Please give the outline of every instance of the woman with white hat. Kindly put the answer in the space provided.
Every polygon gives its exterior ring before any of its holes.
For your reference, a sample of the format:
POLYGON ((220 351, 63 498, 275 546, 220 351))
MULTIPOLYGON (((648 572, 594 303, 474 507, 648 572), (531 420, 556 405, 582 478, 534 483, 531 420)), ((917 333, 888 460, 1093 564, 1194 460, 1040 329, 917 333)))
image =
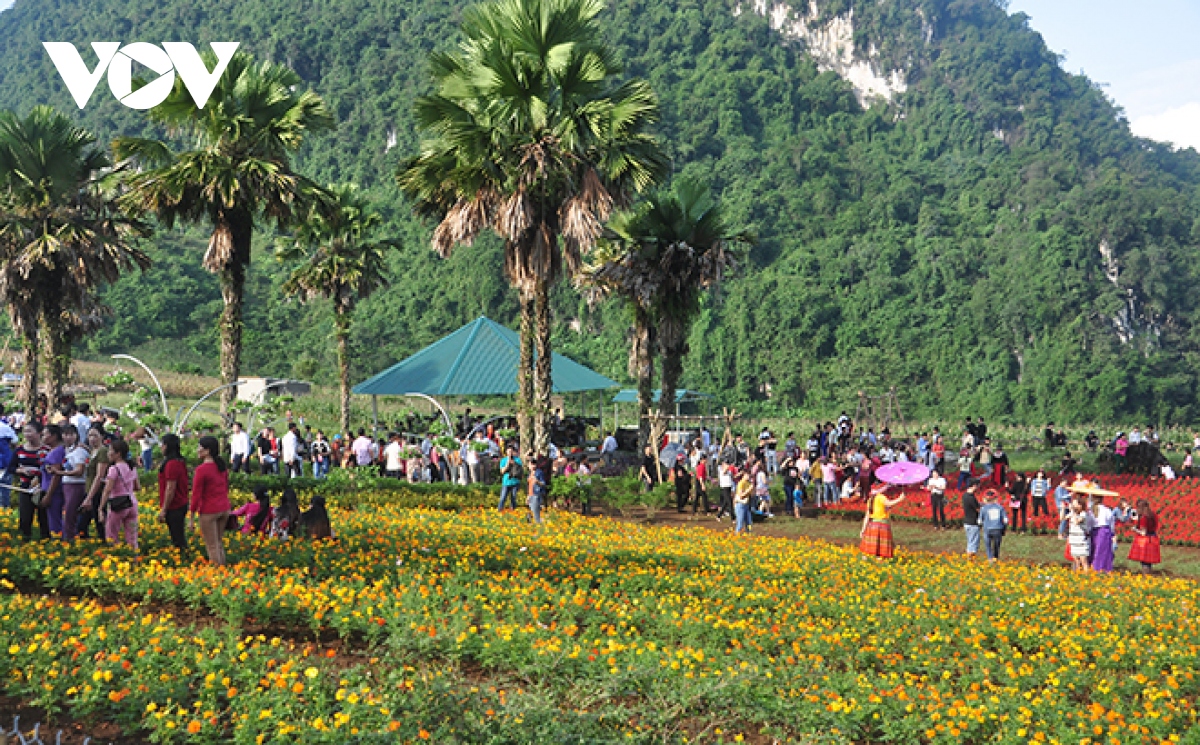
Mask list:
POLYGON ((1090 511, 1093 523, 1091 534, 1091 546, 1092 568, 1097 571, 1111 572, 1113 565, 1115 516, 1113 510, 1104 504, 1104 498, 1118 496, 1116 492, 1102 489, 1097 483, 1080 480, 1075 482, 1069 489, 1077 495, 1085 495, 1092 498, 1092 507, 1090 511))

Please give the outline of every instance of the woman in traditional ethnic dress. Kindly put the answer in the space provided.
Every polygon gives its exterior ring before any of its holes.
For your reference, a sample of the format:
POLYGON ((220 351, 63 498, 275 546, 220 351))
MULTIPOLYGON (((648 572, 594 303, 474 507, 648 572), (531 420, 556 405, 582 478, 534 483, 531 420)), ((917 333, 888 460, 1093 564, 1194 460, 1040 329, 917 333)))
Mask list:
POLYGON ((867 501, 863 524, 860 534, 860 550, 865 554, 882 558, 892 558, 894 554, 894 542, 888 513, 888 509, 904 501, 907 496, 902 492, 896 499, 891 499, 886 496, 887 488, 869 494, 867 501))
POLYGON ((1151 508, 1147 500, 1138 500, 1137 509, 1137 522, 1133 530, 1136 535, 1129 554, 1129 560, 1141 563, 1143 573, 1149 573, 1153 565, 1161 563, 1160 542, 1158 535, 1159 525, 1158 517, 1151 508))

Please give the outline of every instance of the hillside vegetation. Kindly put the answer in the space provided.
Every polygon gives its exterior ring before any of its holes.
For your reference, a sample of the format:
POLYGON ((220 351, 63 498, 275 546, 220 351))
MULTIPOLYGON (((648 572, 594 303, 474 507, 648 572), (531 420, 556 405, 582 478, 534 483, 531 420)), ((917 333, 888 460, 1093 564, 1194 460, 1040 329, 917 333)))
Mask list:
MULTIPOLYGON (((1067 74, 1024 18, 989 0, 832 0, 820 3, 810 28, 851 21, 855 54, 883 72, 901 70, 908 89, 889 102, 863 96, 789 32, 773 28, 767 5, 718 0, 627 0, 606 10, 607 36, 632 74, 648 79, 662 100, 661 133, 679 173, 708 180, 721 193, 732 223, 752 228, 759 240, 748 264, 709 301, 693 334, 683 382, 741 406, 778 414, 851 408, 857 391, 898 386, 909 415, 975 414, 1018 420, 1189 422, 1196 417, 1200 331, 1192 286, 1200 260, 1200 157, 1134 138, 1119 112, 1088 79, 1067 74)), ((356 372, 362 378, 481 314, 512 323, 517 306, 501 275, 498 243, 491 238, 439 261, 427 247, 431 226, 415 220, 393 184, 394 167, 417 147, 410 104, 429 87, 427 54, 454 44, 462 3, 443 0, 229 0, 201 4, 173 0, 20 0, 0 17, 0 107, 22 110, 47 102, 72 113, 104 139, 145 131, 145 117, 114 102, 102 82, 85 112, 78 112, 39 42, 237 40, 245 51, 290 64, 328 101, 341 122, 337 133, 314 140, 298 163, 319 181, 356 180, 377 200, 404 249, 394 254, 394 284, 360 306, 355 334, 356 372)), ((79 352, 140 351, 162 364, 208 372, 216 370, 215 320, 222 306, 216 280, 199 267, 205 236, 175 230, 155 238, 153 270, 123 280, 106 294, 115 316, 79 352)), ((245 370, 331 380, 334 374, 329 307, 288 304, 279 291, 284 269, 265 251, 256 258, 248 289, 245 370)), ((566 285, 558 290, 556 349, 614 378, 626 379, 628 316, 617 302, 591 308, 566 285)))

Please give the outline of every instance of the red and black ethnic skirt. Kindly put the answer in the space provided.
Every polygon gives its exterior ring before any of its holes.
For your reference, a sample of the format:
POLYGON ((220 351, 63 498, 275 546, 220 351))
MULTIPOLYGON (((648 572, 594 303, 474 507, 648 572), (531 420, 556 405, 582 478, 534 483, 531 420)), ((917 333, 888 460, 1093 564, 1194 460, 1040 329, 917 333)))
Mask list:
POLYGON ((867 525, 861 539, 860 550, 865 554, 882 558, 892 558, 894 554, 894 542, 890 522, 871 520, 867 525))

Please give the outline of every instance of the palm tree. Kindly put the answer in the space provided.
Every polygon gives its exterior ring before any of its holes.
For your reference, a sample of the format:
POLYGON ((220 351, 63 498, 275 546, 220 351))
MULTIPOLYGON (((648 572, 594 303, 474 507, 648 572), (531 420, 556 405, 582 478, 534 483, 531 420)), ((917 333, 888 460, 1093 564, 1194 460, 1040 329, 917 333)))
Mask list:
POLYGON ((69 371, 71 342, 94 323, 104 308, 95 300, 94 291, 133 267, 148 268, 150 259, 134 245, 134 240, 148 234, 147 226, 120 211, 113 188, 122 174, 109 170, 111 163, 103 151, 95 147, 96 137, 50 107, 36 107, 23 119, 10 112, 0 112, 0 289, 11 320, 24 345, 24 377, 20 399, 31 413, 37 398, 39 348, 46 346, 51 362, 48 398, 53 404, 69 371))
POLYGON ((741 248, 753 243, 754 238, 744 231, 732 231, 706 185, 680 178, 670 191, 653 195, 633 209, 614 216, 607 226, 605 237, 582 276, 589 285, 624 297, 634 309, 634 341, 631 352, 631 367, 636 369, 639 394, 640 442, 659 442, 671 415, 682 370, 682 362, 688 351, 687 340, 704 291, 722 280, 735 266, 741 248), (663 358, 658 416, 650 423, 653 365, 650 354, 655 345, 663 358))
POLYGON ((642 202, 633 208, 614 214, 606 226, 605 232, 576 280, 576 285, 586 289, 592 302, 610 295, 616 295, 624 299, 629 306, 633 320, 628 374, 636 380, 639 430, 638 453, 642 452, 650 437, 650 413, 652 405, 656 327, 653 321, 654 306, 663 280, 659 273, 652 244, 645 244, 644 233, 648 202, 642 202))
MULTIPOLYGON (((213 230, 203 264, 220 279, 224 308, 220 322, 222 382, 228 384, 239 379, 242 341, 244 288, 255 222, 272 221, 284 231, 322 198, 320 188, 291 169, 291 157, 310 134, 334 129, 334 119, 321 98, 313 92, 296 90, 302 79, 288 67, 270 62, 255 63, 248 54, 236 53, 203 109, 197 108, 180 78, 168 99, 149 113, 173 133, 189 135, 199 143, 196 149, 176 154, 160 141, 121 137, 116 143, 117 157, 134 159, 150 168, 131 179, 126 204, 132 209, 153 213, 169 228, 177 222, 210 224, 213 230)), ((222 392, 222 413, 227 412, 236 392, 232 387, 222 392)))
POLYGON ((756 240, 748 231, 730 229, 718 202, 712 196, 708 186, 686 179, 676 180, 671 192, 650 199, 644 222, 644 235, 654 247, 661 279, 654 312, 658 323, 657 340, 662 359, 662 369, 659 414, 651 433, 652 441, 658 442, 673 411, 677 388, 682 375, 683 360, 689 351, 688 340, 704 292, 718 283, 735 268, 739 255, 756 240))
POLYGON ((307 301, 318 297, 329 298, 333 304, 335 334, 341 388, 340 431, 350 431, 350 384, 349 339, 351 319, 356 304, 387 284, 386 250, 398 247, 398 243, 389 240, 373 241, 369 238, 381 223, 381 219, 353 184, 341 184, 328 187, 333 209, 311 209, 290 238, 280 239, 277 255, 283 261, 301 261, 283 285, 284 292, 307 301))
POLYGON ((42 327, 45 335, 44 358, 46 384, 44 388, 48 402, 54 402, 58 400, 69 377, 73 345, 88 334, 101 328, 105 319, 111 312, 111 308, 99 302, 92 292, 81 292, 79 288, 65 288, 59 297, 74 300, 70 304, 61 302, 49 302, 44 304, 42 315, 42 327))
POLYGON ((418 212, 439 221, 432 238, 433 248, 444 257, 458 244, 469 245, 483 230, 492 229, 504 242, 504 271, 519 295, 521 312, 518 418, 523 446, 546 452, 550 436, 551 352, 549 292, 565 271, 574 274, 580 266, 582 253, 591 250, 612 208, 653 185, 666 172, 667 160, 649 129, 659 117, 656 97, 644 80, 615 81, 621 72, 611 51, 602 43, 596 17, 604 7, 600 0, 496 0, 465 10, 462 27, 464 38, 457 51, 430 56, 437 92, 417 100, 415 117, 426 136, 419 155, 402 164, 396 177, 403 192, 412 199, 418 212))

